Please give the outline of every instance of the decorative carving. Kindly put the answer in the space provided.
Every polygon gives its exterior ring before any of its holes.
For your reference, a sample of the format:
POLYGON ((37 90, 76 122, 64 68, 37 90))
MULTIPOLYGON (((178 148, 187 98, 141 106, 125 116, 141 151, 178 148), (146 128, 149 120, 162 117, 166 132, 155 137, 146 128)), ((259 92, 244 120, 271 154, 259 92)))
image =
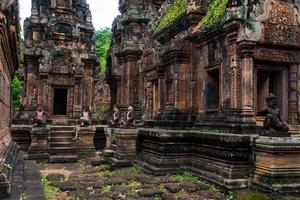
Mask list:
POLYGON ((46 124, 46 120, 47 118, 46 113, 43 108, 42 106, 38 106, 36 111, 35 111, 33 116, 33 120, 36 126, 45 126, 46 124))
POLYGON ((277 97, 272 94, 270 94, 266 99, 267 107, 262 111, 258 114, 265 116, 264 124, 264 128, 263 135, 268 136, 276 137, 285 136, 289 136, 288 132, 289 128, 287 122, 284 121, 281 115, 280 111, 277 106, 277 97))
POLYGON ((87 126, 91 125, 90 112, 88 108, 86 108, 82 113, 80 119, 80 125, 83 126, 87 126))

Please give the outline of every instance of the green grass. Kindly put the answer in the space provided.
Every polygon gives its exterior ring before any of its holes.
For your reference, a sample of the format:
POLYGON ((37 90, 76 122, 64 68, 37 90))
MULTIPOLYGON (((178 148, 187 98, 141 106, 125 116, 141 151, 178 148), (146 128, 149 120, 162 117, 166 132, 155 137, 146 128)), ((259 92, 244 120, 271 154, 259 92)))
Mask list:
POLYGON ((236 197, 233 199, 240 200, 270 200, 270 198, 265 194, 254 192, 242 194, 239 192, 237 192, 234 196, 236 197))
POLYGON ((171 179, 176 182, 178 183, 185 182, 197 182, 199 181, 199 177, 196 176, 191 173, 185 173, 181 174, 171 175, 171 179))
POLYGON ((56 193, 60 191, 58 188, 50 186, 50 182, 48 180, 47 176, 42 176, 42 180, 41 180, 43 185, 44 191, 45 196, 47 200, 52 199, 55 195, 56 193))
POLYGON ((136 194, 137 192, 137 187, 141 186, 141 183, 139 182, 132 181, 130 182, 126 185, 125 186, 127 189, 128 187, 128 193, 127 191, 128 196, 132 196, 136 194))
POLYGON ((113 187, 109 185, 107 186, 103 186, 100 190, 101 194, 103 194, 107 193, 111 191, 111 187, 113 187))

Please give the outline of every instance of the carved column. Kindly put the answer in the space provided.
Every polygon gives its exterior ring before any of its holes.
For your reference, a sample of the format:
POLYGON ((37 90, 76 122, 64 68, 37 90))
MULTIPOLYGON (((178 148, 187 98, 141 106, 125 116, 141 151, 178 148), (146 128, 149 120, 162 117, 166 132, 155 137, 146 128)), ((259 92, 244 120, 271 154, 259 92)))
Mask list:
POLYGON ((241 52, 240 56, 241 62, 241 84, 240 93, 239 95, 241 99, 241 108, 242 122, 245 123, 249 123, 254 124, 256 123, 255 119, 254 110, 254 70, 253 55, 252 46, 253 48, 253 43, 248 42, 244 42, 239 46, 241 47, 240 52, 241 52))
POLYGON ((122 98, 121 91, 122 91, 121 84, 121 77, 117 76, 115 80, 116 80, 116 84, 117 88, 116 91, 117 89, 116 94, 117 92, 116 96, 117 94, 116 100, 116 104, 121 104, 121 96, 122 98))
POLYGON ((292 65, 289 69, 289 88, 288 107, 288 116, 289 124, 297 124, 298 112, 298 97, 297 99, 298 93, 298 66, 296 65, 292 65))

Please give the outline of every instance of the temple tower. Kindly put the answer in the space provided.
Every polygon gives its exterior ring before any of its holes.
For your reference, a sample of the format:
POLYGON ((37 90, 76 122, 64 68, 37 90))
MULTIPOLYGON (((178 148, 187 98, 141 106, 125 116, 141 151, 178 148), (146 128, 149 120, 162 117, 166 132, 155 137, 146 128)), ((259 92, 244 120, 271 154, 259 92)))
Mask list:
POLYGON ((62 119, 69 120, 78 118, 82 110, 93 105, 94 87, 99 80, 99 65, 95 51, 94 26, 93 28, 91 13, 88 5, 85 0, 32 0, 32 4, 31 17, 26 19, 24 24, 25 50, 25 84, 23 104, 32 110, 38 105, 42 105, 47 110, 48 114, 51 119, 62 119))

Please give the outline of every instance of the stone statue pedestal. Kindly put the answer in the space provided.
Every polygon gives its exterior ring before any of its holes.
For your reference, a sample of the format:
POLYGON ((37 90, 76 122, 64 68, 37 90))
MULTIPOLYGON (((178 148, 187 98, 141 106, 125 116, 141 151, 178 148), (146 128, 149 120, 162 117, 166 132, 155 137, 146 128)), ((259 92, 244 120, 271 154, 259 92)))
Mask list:
POLYGON ((77 151, 80 158, 93 157, 95 157, 96 153, 95 154, 94 140, 94 136, 96 131, 95 127, 91 126, 88 126, 84 127, 77 127, 76 131, 77 137, 77 143, 76 141, 77 151))
POLYGON ((31 129, 30 133, 31 139, 31 144, 28 151, 28 159, 33 160, 48 160, 49 158, 49 129, 45 126, 33 126, 31 129))
POLYGON ((136 129, 114 129, 114 136, 116 143, 116 150, 114 154, 114 157, 110 158, 109 162, 113 165, 111 166, 119 167, 123 167, 132 165, 132 161, 136 158, 137 152, 136 153, 137 136, 138 130, 136 129))
POLYGON ((114 137, 114 132, 115 128, 111 128, 107 127, 104 132, 105 132, 106 142, 105 148, 103 152, 106 157, 112 157, 114 156, 115 148, 116 146, 114 142, 115 142, 114 137))
POLYGON ((255 169, 254 175, 251 186, 255 188, 265 192, 272 193, 300 193, 300 137, 269 137, 261 136, 256 139, 255 144, 255 169))

